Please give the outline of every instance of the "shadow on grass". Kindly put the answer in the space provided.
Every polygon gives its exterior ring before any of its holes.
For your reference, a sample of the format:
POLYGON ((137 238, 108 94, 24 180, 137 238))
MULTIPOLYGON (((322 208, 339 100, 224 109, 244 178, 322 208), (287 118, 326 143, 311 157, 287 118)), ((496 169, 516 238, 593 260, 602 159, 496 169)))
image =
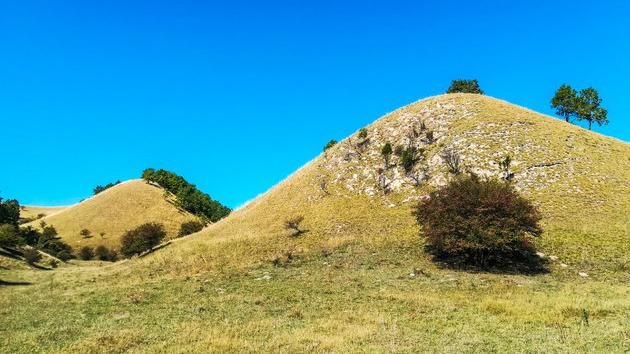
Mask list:
POLYGON ((32 285, 32 283, 28 282, 16 282, 0 280, 0 286, 21 286, 32 285))
POLYGON ((425 247, 426 251, 433 256, 433 261, 443 268, 471 272, 518 275, 536 275, 549 273, 547 266, 549 261, 533 253, 493 254, 492 256, 484 255, 451 256, 437 253, 429 247, 425 247))
POLYGON ((293 232, 289 237, 293 238, 297 238, 309 232, 311 230, 305 229, 307 230, 298 230, 293 232))
POLYGON ((45 270, 49 271, 54 269, 50 267, 46 267, 35 263, 30 263, 32 264, 28 264, 32 267, 41 270, 45 270))

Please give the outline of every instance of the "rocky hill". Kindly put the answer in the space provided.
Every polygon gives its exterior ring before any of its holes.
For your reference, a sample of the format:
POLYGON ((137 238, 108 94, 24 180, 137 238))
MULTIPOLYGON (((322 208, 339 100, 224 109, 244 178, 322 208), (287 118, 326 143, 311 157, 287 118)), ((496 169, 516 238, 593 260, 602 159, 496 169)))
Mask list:
POLYGON ((467 94, 449 94, 421 100, 384 116, 365 128, 366 133, 357 132, 331 148, 278 185, 226 219, 183 242, 159 258, 168 263, 172 252, 190 261, 192 267, 201 267, 204 262, 213 263, 231 254, 237 263, 265 260, 292 249, 305 253, 346 245, 359 240, 372 244, 393 243, 392 247, 405 249, 419 240, 419 230, 410 214, 411 209, 419 199, 454 176, 445 159, 447 153, 460 157, 460 171, 471 171, 479 175, 500 178, 510 178, 520 192, 539 206, 543 214, 544 236, 538 241, 541 252, 549 254, 576 270, 608 272, 626 266, 630 260, 628 221, 630 210, 630 144, 610 138, 491 97, 467 94), (282 221, 297 215, 304 215, 304 227, 309 230, 301 239, 288 238, 282 221), (394 152, 386 165, 382 152, 385 143, 390 143, 394 150, 415 149, 415 163, 406 170, 401 157, 394 152), (199 248, 217 254, 217 258, 207 257, 197 263, 199 248), (510 155, 511 163, 507 170, 500 167, 500 162, 510 155), (222 247, 232 249, 227 254, 222 247))

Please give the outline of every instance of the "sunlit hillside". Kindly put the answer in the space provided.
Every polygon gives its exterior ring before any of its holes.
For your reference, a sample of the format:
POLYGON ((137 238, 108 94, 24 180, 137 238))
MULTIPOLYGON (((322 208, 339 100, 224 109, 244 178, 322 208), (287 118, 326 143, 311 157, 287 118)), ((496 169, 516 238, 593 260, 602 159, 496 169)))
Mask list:
POLYGON ((195 216, 177 207, 172 197, 168 197, 164 190, 158 186, 139 180, 131 180, 117 185, 106 190, 79 203, 27 224, 36 227, 43 221, 55 227, 62 239, 74 247, 104 245, 108 247, 118 248, 120 239, 124 232, 147 222, 156 222, 164 224, 168 237, 176 236, 182 223, 191 220, 196 220, 195 216), (91 237, 86 238, 79 233, 84 229, 90 230, 91 237))
MULTIPOLYGON (((148 256, 115 264, 77 261, 50 272, 30 270, 0 270, 0 279, 28 282, 33 285, 1 288, 0 347, 17 352, 47 351, 106 352, 628 352, 630 345, 630 145, 494 98, 467 94, 450 94, 424 99, 387 115, 332 147, 256 200, 200 232, 178 240, 148 256), (445 150, 461 156, 461 169, 494 178, 503 174, 497 162, 509 154, 515 187, 541 208, 545 233, 535 242, 548 271, 532 274, 509 271, 456 270, 433 262, 423 249, 422 233, 410 213, 416 202, 453 177, 445 161, 445 150), (385 143, 425 151, 407 172, 396 155, 386 164, 380 151, 385 143), (301 235, 284 228, 284 221, 302 215, 301 235)), ((77 231, 84 227, 76 218, 60 219, 74 208, 47 218, 56 228, 77 231)), ((103 198, 113 198, 125 184, 103 193, 103 198)), ((130 185, 147 192, 153 187, 137 181, 130 185)), ((81 204, 97 203, 98 196, 81 204)), ((96 204, 92 215, 102 213, 96 204)))

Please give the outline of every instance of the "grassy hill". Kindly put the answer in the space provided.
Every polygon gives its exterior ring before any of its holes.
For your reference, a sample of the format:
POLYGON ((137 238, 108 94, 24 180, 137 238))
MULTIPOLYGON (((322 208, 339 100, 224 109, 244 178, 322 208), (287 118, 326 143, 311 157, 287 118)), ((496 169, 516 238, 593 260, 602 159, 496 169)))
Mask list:
POLYGON ((194 215, 179 209, 166 197, 163 188, 147 183, 142 180, 131 180, 119 184, 81 202, 51 214, 43 218, 27 224, 36 227, 43 221, 55 227, 62 239, 74 247, 104 245, 117 248, 119 245, 119 241, 124 232, 146 222, 158 222, 164 224, 168 237, 173 237, 177 235, 180 226, 183 222, 197 219, 194 215), (92 237, 86 239, 79 234, 83 228, 91 231, 92 237), (104 237, 99 236, 101 232, 105 233, 104 237))
MULTIPOLYGON (((196 266, 205 261, 193 258, 199 256, 198 247, 224 243, 232 250, 219 258, 234 257, 228 263, 260 261, 287 250, 293 245, 304 252, 356 242, 381 244, 411 241, 418 239, 419 231, 410 213, 416 201, 451 177, 440 155, 447 148, 460 153, 463 166, 481 175, 500 176, 497 161, 508 153, 513 159, 514 184, 520 192, 539 206, 543 214, 545 232, 538 245, 542 251, 582 269, 608 273, 627 266, 630 261, 630 224, 627 217, 630 213, 630 144, 625 143, 487 96, 456 94, 434 97, 409 105, 382 118, 367 127, 369 143, 366 149, 358 154, 357 144, 363 140, 354 135, 344 140, 259 198, 226 219, 185 242, 179 247, 156 256, 154 260, 164 258, 166 267, 170 258, 180 256, 196 266), (421 120, 434 134, 436 141, 430 144, 423 143, 423 134, 413 139, 413 144, 426 150, 425 158, 415 166, 413 172, 424 170, 429 177, 416 186, 416 181, 406 176, 401 166, 391 167, 384 172, 392 190, 387 194, 377 187, 379 170, 384 165, 380 151, 383 144, 406 145, 414 128, 419 131, 421 120), (289 232, 283 229, 283 220, 296 215, 304 215, 304 227, 310 231, 298 240, 288 238, 289 232), (320 186, 322 181, 326 182, 326 192, 320 186)), ((396 157, 392 157, 393 165, 398 162, 396 157)))
POLYGON ((42 216, 49 216, 53 214, 58 213, 68 207, 64 206, 51 206, 53 207, 45 206, 21 206, 20 211, 20 218, 25 219, 34 220, 42 217, 42 216))
POLYGON ((54 351, 153 351, 410 352, 624 352, 630 348, 630 220, 630 145, 487 96, 456 94, 429 98, 399 109, 368 126, 367 143, 355 133, 246 206, 195 235, 182 239, 147 257, 105 267, 100 264, 69 266, 54 272, 0 272, 2 279, 32 281, 32 286, 0 289, 2 346, 17 351, 41 350, 54 351), (446 149, 458 152, 465 168, 482 175, 500 175, 497 161, 507 153, 513 158, 514 183, 522 193, 541 207, 545 232, 536 245, 549 261, 547 273, 532 275, 452 270, 433 263, 423 250, 421 234, 410 213, 415 202, 451 177, 441 156, 446 149), (404 172, 398 157, 392 157, 392 166, 385 168, 380 152, 384 142, 426 150, 409 174, 404 172), (282 226, 285 219, 303 215, 305 233, 295 238, 282 226), (436 140, 429 143, 426 138, 429 129, 436 140))

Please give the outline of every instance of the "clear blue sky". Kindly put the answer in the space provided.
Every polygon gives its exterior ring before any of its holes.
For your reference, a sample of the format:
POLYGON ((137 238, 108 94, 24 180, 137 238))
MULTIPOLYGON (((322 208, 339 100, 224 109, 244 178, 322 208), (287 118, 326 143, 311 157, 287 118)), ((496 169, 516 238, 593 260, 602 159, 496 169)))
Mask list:
POLYGON ((90 195, 94 185, 138 177, 145 167, 162 167, 181 174, 220 201, 235 207, 269 188, 316 155, 330 138, 341 139, 387 112, 424 97, 442 93, 454 78, 477 78, 487 94, 549 114, 549 99, 560 84, 568 83, 579 89, 591 85, 601 91, 611 124, 596 131, 629 141, 630 33, 630 2, 626 1, 320 1, 90 1, 50 1, 8 0, 0 2, 0 127, 2 146, 0 178, 0 197, 16 198, 24 204, 60 205, 75 202, 90 195))

